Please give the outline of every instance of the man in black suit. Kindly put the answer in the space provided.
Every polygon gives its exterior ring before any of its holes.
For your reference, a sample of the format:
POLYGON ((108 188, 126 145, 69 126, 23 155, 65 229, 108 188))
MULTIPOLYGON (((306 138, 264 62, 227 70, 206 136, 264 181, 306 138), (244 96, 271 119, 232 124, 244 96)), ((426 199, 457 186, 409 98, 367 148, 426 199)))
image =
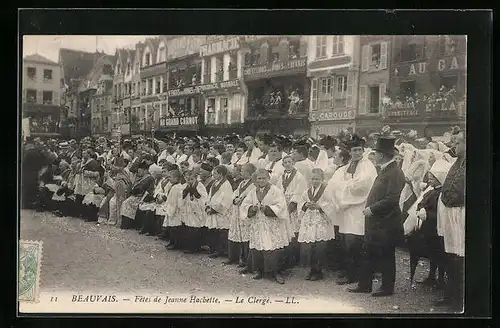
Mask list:
POLYGON ((395 256, 395 246, 399 238, 403 238, 403 229, 399 204, 400 195, 405 183, 405 176, 395 161, 395 137, 380 137, 375 148, 377 165, 381 168, 367 198, 366 207, 363 213, 365 217, 365 232, 363 246, 363 262, 357 287, 349 289, 349 292, 359 293, 372 293, 372 288, 373 273, 379 268, 382 275, 382 286, 371 295, 375 297, 392 295, 394 291, 396 269, 395 256))

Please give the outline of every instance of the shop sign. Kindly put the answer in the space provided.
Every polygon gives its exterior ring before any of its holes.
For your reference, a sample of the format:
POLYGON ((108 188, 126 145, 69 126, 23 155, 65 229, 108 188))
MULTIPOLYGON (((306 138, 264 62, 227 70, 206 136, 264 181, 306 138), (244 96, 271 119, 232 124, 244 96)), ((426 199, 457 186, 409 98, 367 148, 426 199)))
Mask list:
POLYGON ((197 94, 203 92, 212 90, 239 87, 241 82, 238 80, 231 80, 229 81, 219 82, 189 87, 181 89, 168 90, 168 96, 181 96, 197 94))
POLYGON ((239 42, 239 37, 233 37, 233 38, 222 40, 220 40, 216 42, 204 45, 201 46, 200 51, 200 56, 210 56, 215 54, 227 52, 229 51, 238 49, 240 45, 239 42))
POLYGON ((278 72, 303 68, 304 72, 306 67, 306 61, 305 57, 300 59, 296 59, 282 62, 274 63, 270 63, 263 65, 253 67, 245 68, 244 71, 245 76, 269 74, 269 73, 278 72))
POLYGON ((354 119, 355 117, 355 111, 353 110, 345 110, 341 111, 324 112, 316 113, 311 113, 310 117, 310 121, 330 121, 347 120, 354 119))
POLYGON ((141 98, 141 103, 147 103, 151 102, 162 101, 167 99, 167 96, 164 94, 160 94, 162 95, 157 95, 149 96, 141 98))
POLYGON ((434 106, 427 105, 425 110, 426 116, 439 117, 443 117, 454 116, 460 113, 465 113, 464 107, 466 103, 462 102, 456 103, 453 101, 451 101, 446 103, 444 102, 438 104, 434 106))
POLYGON ((437 59, 437 62, 432 62, 432 68, 430 62, 425 62, 413 63, 402 69, 408 71, 397 74, 401 77, 414 76, 421 75, 426 73, 430 67, 435 71, 441 72, 445 72, 466 68, 466 61, 465 56, 459 60, 455 55, 454 57, 437 59))
POLYGON ((187 117, 178 117, 164 118, 160 120, 160 126, 163 127, 174 127, 181 126, 198 125, 198 117, 196 116, 189 116, 187 117))
POLYGON ((206 36, 196 35, 198 36, 192 35, 194 36, 184 36, 175 38, 171 40, 167 41, 167 60, 170 60, 183 57, 194 54, 199 52, 201 45, 206 43, 206 36))

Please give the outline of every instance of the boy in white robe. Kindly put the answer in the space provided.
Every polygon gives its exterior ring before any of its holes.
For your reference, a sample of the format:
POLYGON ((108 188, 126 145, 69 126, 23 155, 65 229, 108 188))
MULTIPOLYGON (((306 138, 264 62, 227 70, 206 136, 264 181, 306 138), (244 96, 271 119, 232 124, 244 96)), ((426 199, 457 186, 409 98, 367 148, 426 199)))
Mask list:
POLYGON ((264 169, 261 169, 256 172, 256 188, 249 193, 244 199, 240 209, 242 215, 248 218, 250 225, 250 241, 249 245, 252 259, 252 266, 257 272, 253 279, 262 279, 265 275, 269 275, 274 278, 277 283, 284 284, 284 279, 280 272, 280 265, 279 265, 283 250, 289 245, 289 231, 288 226, 289 216, 285 198, 281 190, 269 183, 269 172, 264 169))
POLYGON ((232 197, 233 193, 232 187, 230 183, 227 179, 228 171, 226 167, 222 165, 218 165, 212 172, 213 177, 215 181, 212 185, 209 194, 206 209, 207 216, 206 225, 209 230, 211 255, 210 253, 209 258, 215 258, 227 255, 227 247, 229 224, 229 218, 231 214, 232 197))
POLYGON ((301 252, 300 256, 302 264, 310 268, 306 280, 316 281, 323 278, 323 274, 322 270, 325 264, 328 241, 335 239, 333 220, 335 209, 332 200, 332 196, 325 192, 326 186, 323 182, 324 180, 324 173, 321 169, 317 168, 312 171, 312 185, 302 196, 299 205, 300 227, 298 237, 298 241, 300 244, 301 252))
POLYGON ((281 145, 275 142, 270 145, 268 153, 269 163, 264 167, 270 174, 270 184, 276 185, 280 176, 284 172, 284 168, 282 164, 282 158, 283 154, 281 145))
POLYGON ((300 224, 298 214, 298 204, 303 194, 307 189, 307 182, 305 178, 294 166, 294 162, 292 156, 284 156, 283 161, 284 171, 278 179, 276 185, 284 194, 287 205, 287 209, 290 217, 289 222, 290 247, 286 253, 286 264, 289 266, 294 266, 299 260, 300 249, 297 241, 300 224))
POLYGON ((185 187, 180 183, 181 177, 181 173, 177 170, 173 170, 169 172, 171 186, 169 191, 167 197, 164 207, 165 214, 165 218, 163 223, 163 227, 169 229, 169 244, 166 245, 166 248, 170 250, 175 249, 179 249, 181 239, 179 226, 180 228, 182 224, 180 212, 181 212, 179 204, 182 196, 182 191, 185 187))
POLYGON ((249 234, 248 221, 245 216, 240 216, 240 206, 245 198, 255 187, 252 177, 256 170, 255 166, 249 163, 246 163, 241 168, 241 174, 243 179, 233 193, 233 204, 229 227, 228 242, 228 260, 224 264, 234 264, 239 263, 238 266, 242 268, 247 266, 247 261, 249 249, 249 234))
POLYGON ((339 225, 339 233, 343 235, 343 249, 346 255, 346 262, 344 263, 346 271, 337 283, 342 285, 354 282, 357 280, 359 268, 361 264, 361 250, 365 229, 365 220, 363 214, 367 198, 377 174, 375 167, 368 159, 363 157, 364 149, 362 140, 354 136, 346 145, 350 152, 351 159, 348 164, 339 168, 334 174, 327 186, 327 193, 332 194, 336 210, 335 224, 339 225))
POLYGON ((297 143, 294 147, 293 154, 293 158, 295 162, 294 166, 306 179, 308 186, 310 185, 311 179, 311 172, 314 167, 314 163, 309 158, 309 150, 306 144, 301 143, 297 143))
POLYGON ((186 239, 186 249, 183 253, 198 253, 201 249, 201 240, 202 228, 206 222, 205 205, 207 201, 207 192, 203 183, 199 182, 196 174, 192 171, 187 171, 184 175, 186 182, 185 186, 182 192, 182 197, 179 204, 181 210, 183 221, 186 227, 186 231, 185 235, 186 239))
POLYGON ((244 142, 247 147, 247 150, 243 154, 236 164, 242 165, 246 163, 250 163, 257 167, 259 166, 259 159, 263 154, 261 150, 255 146, 255 142, 253 137, 248 135, 244 138, 244 142))

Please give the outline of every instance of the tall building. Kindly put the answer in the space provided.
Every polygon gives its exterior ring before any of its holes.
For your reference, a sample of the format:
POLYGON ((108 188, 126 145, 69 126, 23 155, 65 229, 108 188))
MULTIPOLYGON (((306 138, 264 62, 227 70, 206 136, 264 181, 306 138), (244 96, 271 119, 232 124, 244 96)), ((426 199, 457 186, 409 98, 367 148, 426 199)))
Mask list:
POLYGON ((209 134, 213 133, 218 134, 241 131, 245 116, 246 98, 246 94, 243 79, 244 54, 240 48, 241 36, 230 35, 222 36, 216 35, 214 36, 208 36, 205 44, 201 46, 200 53, 202 60, 201 71, 202 71, 200 88, 204 97, 204 114, 205 134, 209 134))
POLYGON ((142 61, 142 55, 145 44, 140 42, 135 45, 135 49, 129 52, 129 57, 133 67, 130 78, 131 87, 130 102, 130 106, 127 108, 127 99, 124 100, 124 123, 121 129, 121 135, 127 135, 136 133, 140 130, 139 117, 141 106, 141 97, 142 93, 141 78, 140 74, 142 61))
POLYGON ((334 135, 347 128, 354 127, 357 105, 360 58, 360 36, 326 35, 318 35, 316 36, 307 36, 309 41, 307 74, 311 84, 309 121, 311 121, 311 136, 316 137, 323 135, 334 135))
POLYGON ((247 36, 241 46, 244 57, 243 77, 248 93, 248 108, 245 120, 245 130, 251 133, 309 134, 309 124, 308 115, 310 92, 310 84, 306 76, 307 64, 307 37, 302 36, 284 35, 282 36, 247 36))
POLYGON ((438 35, 440 36, 394 36, 392 44, 392 58, 388 96, 389 100, 385 107, 384 123, 403 131, 412 129, 417 131, 419 136, 426 136, 430 137, 441 135, 453 125, 465 126, 466 102, 467 53, 467 43, 466 36, 438 35))
POLYGON ((371 35, 363 35, 358 37, 360 38, 360 46, 358 50, 360 54, 360 71, 357 112, 355 127, 356 132, 361 135, 367 135, 375 131, 379 131, 384 123, 384 100, 386 96, 390 79, 391 64, 392 58, 392 46, 393 36, 371 35))
POLYGON ((44 57, 37 54, 34 54, 23 58, 22 97, 22 114, 23 118, 29 118, 30 135, 51 136, 59 135, 60 109, 61 79, 61 69, 59 64, 44 57))
POLYGON ((200 88, 201 82, 202 60, 200 56, 200 46, 206 43, 206 36, 202 35, 195 36, 176 36, 167 40, 167 61, 165 65, 167 72, 166 79, 167 101, 167 106, 161 109, 159 132, 161 134, 174 132, 184 134, 191 134, 198 133, 203 126, 204 99, 200 88))

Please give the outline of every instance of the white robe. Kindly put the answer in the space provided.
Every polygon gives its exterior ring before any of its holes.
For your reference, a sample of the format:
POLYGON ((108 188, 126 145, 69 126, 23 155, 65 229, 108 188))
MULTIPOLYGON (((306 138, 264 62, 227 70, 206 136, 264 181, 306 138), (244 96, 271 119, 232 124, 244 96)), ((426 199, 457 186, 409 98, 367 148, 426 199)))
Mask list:
POLYGON ((273 162, 269 162, 265 167, 265 169, 269 171, 271 170, 270 175, 270 183, 274 185, 276 185, 280 176, 284 172, 284 168, 282 164, 282 160, 280 159, 273 166, 273 162), (271 169, 272 166, 272 171, 271 169))
POLYGON ((362 212, 365 208, 367 198, 377 175, 375 167, 368 159, 361 159, 357 165, 355 173, 351 174, 346 172, 350 164, 341 167, 336 171, 330 180, 327 187, 329 194, 333 195, 333 201, 336 207, 336 216, 334 219, 334 224, 339 226, 339 232, 357 235, 364 235, 365 231, 365 219, 362 212))
POLYGON ((186 154, 181 154, 183 155, 176 156, 176 163, 179 167, 181 163, 187 160, 188 160, 188 158, 186 154))
POLYGON ((257 196, 256 189, 252 190, 243 201, 240 210, 241 216, 246 217, 249 221, 250 235, 249 248, 260 251, 267 251, 281 249, 289 245, 290 237, 288 227, 289 218, 286 201, 282 192, 275 186, 271 185, 267 194, 260 204, 257 196), (254 205, 260 205, 269 206, 278 217, 267 217, 259 210, 254 217, 248 219, 248 209, 254 205))
POLYGON ((327 152, 323 149, 320 149, 320 151, 318 155, 318 157, 314 163, 314 168, 319 168, 323 170, 324 172, 329 166, 329 161, 327 152))
POLYGON ((156 195, 165 198, 165 201, 159 204, 157 204, 155 212, 156 215, 165 216, 166 214, 166 200, 167 198, 172 185, 170 181, 168 181, 161 190, 160 189, 156 195))
POLYGON ((307 182, 308 187, 309 186, 311 185, 312 171, 315 167, 315 163, 310 160, 309 158, 306 159, 295 163, 295 168, 303 175, 307 182))
POLYGON ((334 162, 334 158, 332 157, 333 158, 328 158, 328 164, 326 170, 324 170, 324 181, 327 182, 332 178, 334 174, 337 169, 337 165, 334 162))
POLYGON ((181 190, 181 198, 179 202, 182 220, 186 226, 196 228, 200 228, 204 226, 206 219, 205 205, 207 201, 207 193, 206 189, 202 183, 198 181, 196 188, 201 197, 198 199, 190 194, 185 197, 187 198, 182 198, 182 192, 185 187, 181 190))
MULTIPOLYGON (((276 186, 280 191, 284 193, 285 199, 288 207, 290 203, 294 202, 298 204, 300 202, 302 195, 307 189, 307 182, 304 176, 297 170, 295 175, 293 179, 285 190, 283 186, 283 178, 286 173, 285 171, 279 176, 277 181, 276 186)), ((290 214, 289 226, 290 232, 292 235, 299 232, 300 224, 298 213, 299 209, 297 206, 297 211, 290 214)))
MULTIPOLYGON (((229 222, 231 214, 232 197, 233 193, 232 187, 230 183, 226 180, 212 196, 212 191, 208 191, 209 195, 208 198, 207 205, 217 212, 216 214, 208 215, 206 217, 206 227, 210 229, 229 229, 229 222)), ((219 183, 215 181, 212 185, 212 190, 219 183)))
POLYGON ((259 163, 259 158, 263 155, 262 151, 258 148, 254 147, 250 156, 249 158, 248 154, 249 150, 245 152, 237 162, 236 164, 238 165, 242 165, 246 163, 250 163, 257 167, 258 167, 259 163))
MULTIPOLYGON (((229 229, 228 240, 235 242, 248 242, 250 237, 249 234, 248 218, 244 215, 240 215, 240 205, 236 205, 232 204, 232 211, 229 225, 229 229)), ((236 189, 233 194, 233 200, 237 197, 244 199, 249 193, 255 189, 255 185, 252 183, 240 194, 240 188, 248 183, 248 180, 243 180, 236 189)))
POLYGON ((438 235, 443 237, 445 252, 463 257, 465 257, 465 223, 466 217, 465 206, 459 207, 446 207, 443 203, 440 196, 438 201, 437 212, 437 229, 438 235))
POLYGON ((310 243, 335 239, 334 225, 333 219, 335 216, 335 207, 332 201, 333 195, 328 194, 327 187, 317 202, 318 206, 322 209, 324 213, 322 213, 318 210, 307 209, 304 213, 302 209, 305 203, 310 202, 309 191, 310 189, 312 193, 312 187, 303 193, 300 201, 298 204, 298 209, 300 220, 300 225, 298 238, 298 242, 303 243, 310 243))
POLYGON ((165 208, 165 218, 163 223, 163 227, 176 227, 182 224, 181 210, 180 205, 180 201, 182 197, 182 191, 185 187, 185 184, 177 183, 170 188, 164 208, 165 208))

